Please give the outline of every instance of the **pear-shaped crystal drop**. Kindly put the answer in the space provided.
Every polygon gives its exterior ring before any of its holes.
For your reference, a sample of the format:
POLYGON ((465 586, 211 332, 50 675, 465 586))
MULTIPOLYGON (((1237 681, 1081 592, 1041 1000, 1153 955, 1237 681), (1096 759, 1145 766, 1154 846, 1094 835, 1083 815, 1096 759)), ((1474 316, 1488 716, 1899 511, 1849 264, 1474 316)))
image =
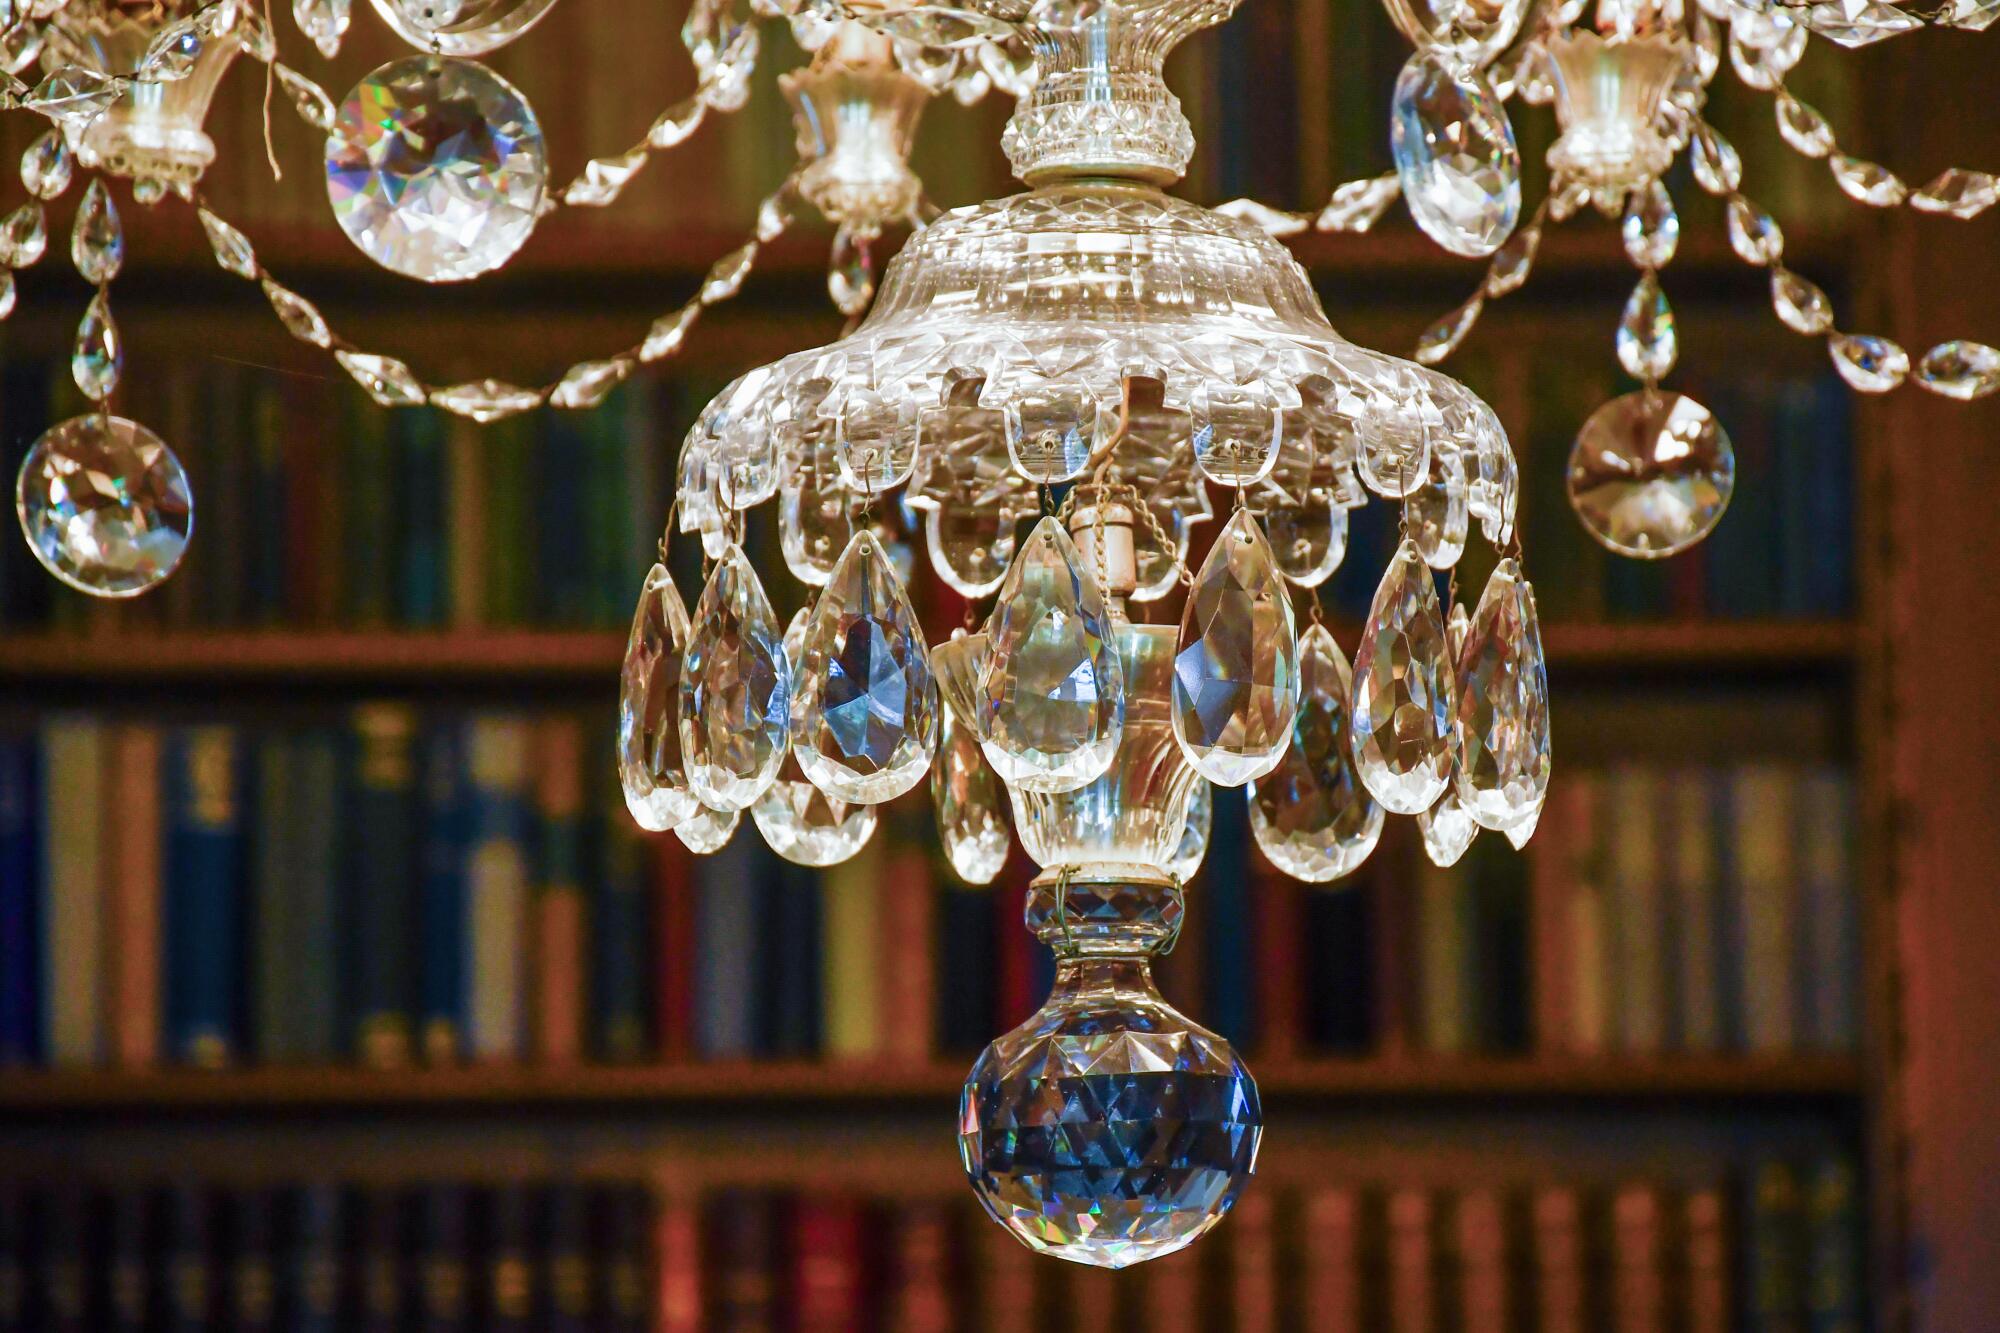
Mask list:
POLYGON ((1518 851, 1525 848, 1537 829, 1544 806, 1538 805, 1531 812, 1528 818, 1504 831, 1505 836, 1512 847, 1518 851))
POLYGON ((1775 113, 1780 134, 1792 148, 1805 156, 1820 158, 1827 156, 1835 147, 1835 138, 1829 125, 1817 110, 1793 96, 1789 91, 1780 89, 1776 101, 1775 113))
MULTIPOLYGON (((871 839, 879 823, 875 807, 833 797, 805 779, 794 750, 781 765, 778 777, 752 808, 753 821, 767 845, 782 859, 810 867, 826 867, 849 860, 871 839)), ((788 626, 782 643, 797 682, 813 608, 800 608, 788 626)))
POLYGON ((1779 267, 1772 271, 1772 299, 1774 309, 1781 321, 1794 331, 1807 336, 1816 336, 1827 331, 1832 326, 1833 314, 1830 300, 1819 286, 1787 269, 1779 267))
POLYGON ((1616 347, 1620 363, 1633 377, 1649 384, 1656 382, 1671 371, 1677 359, 1678 343, 1674 315, 1656 275, 1650 271, 1643 275, 1628 301, 1617 330, 1616 347))
POLYGON ((740 811, 721 812, 702 806, 692 815, 675 826, 673 833, 689 850, 701 855, 709 855, 721 850, 733 837, 741 818, 740 811))
POLYGON ((750 807, 774 781, 788 746, 792 675, 767 596, 742 549, 732 544, 718 561, 696 606, 680 686, 678 719, 685 767, 693 794, 710 810, 733 813, 750 807))
POLYGON ((931 668, 938 685, 941 700, 961 729, 977 739, 984 740, 984 711, 980 703, 979 681, 987 650, 986 632, 970 633, 958 628, 949 639, 931 651, 931 668))
POLYGON ((71 368, 74 381, 85 397, 96 403, 107 398, 117 386, 122 370, 122 336, 112 316, 106 293, 101 289, 90 303, 79 326, 72 353, 71 368))
POLYGON ((1444 361, 1459 347, 1475 325, 1483 310, 1486 295, 1482 292, 1440 318, 1420 334, 1415 351, 1415 359, 1423 365, 1437 365, 1444 361))
POLYGON ((1855 390, 1867 393, 1885 393, 1899 387, 1907 377, 1910 363, 1906 351, 1894 341, 1874 335, 1837 334, 1829 339, 1829 351, 1837 372, 1855 390))
POLYGON ((1500 297, 1518 290, 1529 279, 1538 250, 1542 232, 1538 223, 1519 230, 1494 254, 1482 289, 1488 297, 1500 297))
POLYGON ((1783 233, 1777 222, 1770 214, 1740 194, 1731 196, 1726 207, 1727 229, 1732 248, 1740 258, 1753 265, 1766 266, 1776 263, 1782 256, 1784 245, 1783 233))
POLYGON ((1164 869, 1185 885, 1198 871, 1205 859, 1213 824, 1213 790, 1211 784, 1197 777, 1194 781, 1181 838, 1164 869))
POLYGON ((1453 729, 1456 792, 1467 813, 1482 826, 1502 831, 1520 822, 1540 806, 1547 789, 1552 759, 1547 675, 1532 591, 1512 558, 1498 562, 1478 604, 1456 666, 1459 695, 1453 729))
POLYGON ((28 192, 37 199, 48 200, 57 198, 67 190, 73 176, 74 158, 64 134, 60 129, 51 129, 39 136, 24 153, 21 162, 21 179, 28 192))
POLYGON ((1418 814, 1417 819, 1426 857, 1439 868, 1450 868, 1460 860, 1478 834, 1480 827, 1464 808, 1455 789, 1448 789, 1432 808, 1418 814))
POLYGON ((969 600, 990 595, 1004 578, 1015 548, 1016 514, 1010 510, 983 504, 969 504, 947 501, 925 515, 925 535, 933 566, 944 582, 969 600))
POLYGON ((1064 793, 1096 780, 1110 764, 1122 736, 1125 707, 1123 673, 1103 599, 1069 535, 1055 517, 1043 517, 1024 544, 999 591, 987 628, 988 645, 977 684, 986 756, 1004 782, 1033 791, 1064 793))
POLYGON ((1478 69, 1444 48, 1419 49, 1402 68, 1392 98, 1392 148, 1404 194, 1414 219, 1437 243, 1454 253, 1477 258, 1492 254, 1510 235, 1518 220, 1521 198, 1519 149, 1502 105, 1478 69))
POLYGON ((1424 485, 1414 488, 1405 499, 1405 510, 1411 533, 1425 562, 1434 569, 1446 569, 1455 565, 1463 553, 1469 530, 1469 490, 1464 471, 1463 456, 1453 451, 1435 450, 1432 455, 1429 478, 1424 485))
POLYGON ((1935 346, 1923 356, 1917 367, 1916 378, 1923 387, 1936 394, 1963 402, 1979 399, 2000 389, 2000 349, 1975 342, 1955 340, 1935 346))
POLYGON ((890 800, 915 786, 924 777, 937 742, 939 702, 922 628, 879 538, 870 530, 853 537, 816 604, 798 661, 791 702, 793 746, 807 780, 840 800, 870 804, 890 800))
POLYGON ((45 212, 39 203, 31 201, 16 208, 0 225, 0 262, 13 269, 30 268, 41 259, 46 250, 47 236, 45 212))
POLYGON ((1179 633, 1172 687, 1172 725, 1186 758, 1197 772, 1219 786, 1237 787, 1272 770, 1290 742, 1298 695, 1298 667, 1295 631, 1288 591, 1262 531, 1249 509, 1238 508, 1219 535, 1190 590, 1179 633))
POLYGON ((1354 663, 1353 747, 1358 773, 1373 796, 1391 812, 1413 815, 1433 805, 1449 783, 1451 710, 1454 696, 1453 675, 1435 583, 1414 542, 1405 538, 1392 559, 1375 596, 1354 663))
POLYGON ((1628 256, 1637 267, 1655 269, 1666 266, 1676 254, 1680 232, 1680 223, 1669 190, 1659 178, 1652 178, 1630 196, 1621 226, 1622 239, 1628 256))
POLYGON ((642 828, 656 832, 669 830, 693 814, 698 806, 684 771, 678 716, 681 671, 689 636, 689 621, 679 593, 665 567, 655 563, 645 579, 622 666, 618 734, 618 770, 625 800, 632 817, 642 828))
POLYGON ((71 252, 74 265, 86 282, 100 286, 112 280, 121 269, 124 256, 124 242, 120 220, 109 191, 100 177, 92 180, 75 217, 71 241, 71 252))
POLYGON ((1727 140, 1704 121, 1697 125, 1690 152, 1690 161, 1697 183, 1708 193, 1727 196, 1741 185, 1742 165, 1740 154, 1727 140))
POLYGON ((998 877, 1008 856, 1010 837, 1003 811, 1001 787, 984 758, 978 738, 954 717, 944 718, 941 744, 931 771, 931 795, 942 847, 954 873, 967 884, 986 885, 998 877))
POLYGON ((1327 628, 1315 623, 1299 639, 1300 695, 1290 746, 1277 767, 1252 785, 1249 811, 1254 837, 1267 858, 1287 875, 1309 882, 1327 882, 1350 874, 1373 852, 1384 824, 1384 811, 1357 778, 1350 739, 1352 679, 1347 661, 1327 628))
POLYGON ((781 550, 787 566, 796 578, 809 586, 824 586, 853 535, 848 493, 840 479, 830 449, 811 448, 809 457, 798 464, 781 492, 779 509, 781 550))

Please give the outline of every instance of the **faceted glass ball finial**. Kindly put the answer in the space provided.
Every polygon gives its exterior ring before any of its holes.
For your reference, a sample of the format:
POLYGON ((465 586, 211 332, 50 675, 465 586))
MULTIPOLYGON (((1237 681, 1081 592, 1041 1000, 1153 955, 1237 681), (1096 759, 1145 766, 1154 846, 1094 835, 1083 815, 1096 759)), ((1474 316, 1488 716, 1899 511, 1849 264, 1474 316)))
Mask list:
POLYGON ((1712 414, 1695 400, 1672 392, 1640 390, 1603 405, 1584 425, 1571 452, 1566 479, 1569 497, 1584 526, 1599 543, 1619 554, 1642 559, 1662 559, 1686 550, 1706 537, 1720 520, 1734 491, 1735 465, 1732 443, 1712 414))
POLYGON ((1035 1016, 988 1047, 974 1066, 961 1096, 960 1157, 980 1200, 994 1219, 1036 1251, 1092 1266, 1117 1269, 1178 1251, 1215 1226, 1240 1194, 1254 1169, 1263 1123, 1255 1082, 1227 1042, 1184 1018, 1158 995, 1143 958, 1073 957, 1062 960, 1051 999, 1035 1016))
POLYGON ((327 142, 325 156, 329 197, 338 222, 359 248, 386 269, 427 282, 461 281, 497 268, 514 255, 532 232, 546 184, 546 155, 541 129, 529 104, 513 86, 483 66, 467 60, 418 55, 384 65, 358 83, 343 102, 327 142))
POLYGON ((186 474, 172 450, 146 426, 121 417, 89 413, 60 423, 43 434, 29 450, 16 480, 17 515, 32 552, 55 577, 80 592, 103 598, 129 598, 142 594, 170 577, 185 555, 193 524, 193 507, 186 474))

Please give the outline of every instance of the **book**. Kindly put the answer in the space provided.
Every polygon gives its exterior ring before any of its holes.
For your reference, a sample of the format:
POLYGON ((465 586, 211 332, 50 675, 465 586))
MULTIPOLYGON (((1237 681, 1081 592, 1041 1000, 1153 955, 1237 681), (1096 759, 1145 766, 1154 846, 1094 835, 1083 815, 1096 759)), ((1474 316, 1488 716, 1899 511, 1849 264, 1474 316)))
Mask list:
MULTIPOLYGON (((622 795, 614 789, 602 792, 593 825, 601 860, 590 920, 591 1048, 598 1059, 614 1063, 637 1062, 656 1049, 653 1037, 656 1006, 651 993, 653 947, 668 943, 657 934, 653 919, 655 852, 662 844, 645 842, 624 809, 622 795)), ((610 784, 616 775, 609 755, 592 751, 591 764, 610 784)))
POLYGON ((413 889, 418 865, 416 715, 408 705, 385 702, 360 705, 351 713, 352 775, 348 804, 353 827, 368 829, 368 836, 350 840, 347 867, 347 1008, 353 1054, 364 1064, 386 1068, 407 1065, 414 1055, 418 905, 413 889))
POLYGON ((863 1325, 866 1308, 864 1236, 868 1221, 861 1201, 834 1194, 809 1194, 797 1200, 792 1209, 793 1243, 790 1248, 794 1266, 789 1289, 799 1316, 798 1333, 840 1333, 863 1325))
POLYGON ((334 728, 308 727, 296 736, 290 752, 295 766, 290 785, 291 807, 283 817, 290 846, 291 969, 283 990, 288 1049, 305 1062, 328 1062, 345 1050, 341 1006, 344 896, 341 871, 344 838, 341 820, 342 775, 341 736, 334 728))
POLYGON ((420 901, 417 916, 416 1018, 422 1056, 430 1064, 449 1064, 464 1058, 469 1021, 470 983, 468 962, 467 851, 470 773, 465 727, 448 722, 433 722, 423 726, 419 749, 421 806, 418 851, 420 901))
POLYGON ((310 1182, 298 1190, 293 1199, 292 1220, 282 1280, 285 1327, 305 1333, 332 1333, 343 1329, 341 1303, 342 1243, 346 1212, 342 1189, 334 1182, 310 1182))
POLYGON ((585 972, 586 912, 583 887, 583 745, 581 724, 576 718, 560 715, 542 719, 537 728, 535 765, 537 876, 533 926, 536 1053, 545 1063, 573 1063, 584 1056, 587 983, 585 972))
POLYGON ((1805 980, 1799 1000, 1802 1022, 1801 1045, 1833 1053, 1856 1050, 1860 1031, 1860 903, 1854 885, 1852 842, 1855 819, 1850 781, 1836 770, 1817 768, 1805 774, 1797 789, 1798 838, 1800 873, 1798 881, 1800 973, 1805 980))
POLYGON ((471 1241, 466 1188, 444 1181, 418 1187, 414 1260, 417 1267, 415 1309, 417 1326, 425 1333, 458 1333, 471 1327, 471 1241))
POLYGON ((0 1067, 36 1063, 44 1059, 43 964, 41 881, 42 798, 39 789, 40 748, 35 739, 17 734, 0 735, 0 1067))
POLYGON ((1312 1189, 1304 1204, 1303 1304, 1325 1333, 1361 1333, 1364 1326, 1361 1321, 1360 1200, 1355 1189, 1338 1185, 1312 1189))
POLYGON ((167 1048, 174 1059, 200 1067, 220 1067, 243 1056, 241 1039, 246 849, 241 743, 236 729, 222 724, 177 729, 170 737, 167 754, 167 842, 165 888, 165 955, 167 1048))
POLYGON ((1694 1053, 1712 1053, 1722 1048, 1724 1038, 1718 965, 1722 932, 1711 786, 1702 771, 1685 769, 1672 773, 1667 781, 1668 938, 1675 942, 1673 982, 1669 1002, 1677 1048, 1694 1053))
POLYGON ((519 1058, 525 1049, 526 1000, 522 956, 526 941, 529 882, 528 729, 523 719, 484 715, 469 722, 468 751, 471 779, 467 872, 470 945, 469 1051, 477 1061, 503 1061, 519 1058))
POLYGON ((1758 1164, 1745 1183, 1746 1253, 1741 1327, 1751 1333, 1794 1333, 1804 1327, 1806 1242, 1804 1213, 1797 1172, 1790 1162, 1773 1159, 1758 1164))
POLYGON ((879 1053, 882 1008, 879 941, 883 938, 884 856, 881 839, 871 839, 855 856, 828 871, 822 878, 821 918, 824 959, 820 970, 826 1057, 835 1060, 864 1058, 879 1053))
POLYGON ((1662 905, 1661 864, 1658 812, 1662 797, 1660 781, 1651 769, 1623 765, 1612 772, 1607 786, 1604 831, 1609 849, 1609 903, 1612 914, 1613 974, 1617 981, 1612 1025, 1617 1047, 1622 1051, 1651 1054, 1663 1049, 1666 1028, 1665 981, 1667 972, 1661 932, 1670 915, 1662 905))
POLYGON ((107 938, 108 990, 105 1001, 113 1063, 126 1068, 149 1068, 161 1059, 162 933, 163 894, 161 780, 162 738, 157 728, 136 724, 119 727, 113 734, 106 790, 110 845, 107 885, 107 938))
POLYGON ((1775 766, 1755 766, 1736 771, 1732 785, 1734 832, 1734 889, 1742 978, 1742 1022, 1745 1048, 1752 1052, 1776 1053, 1791 1049, 1797 1036, 1793 936, 1796 927, 1793 845, 1794 785, 1786 772, 1775 766))
POLYGON ((61 716, 44 723, 42 730, 44 799, 40 918, 44 931, 39 974, 48 981, 43 1048, 52 1064, 84 1068, 98 1064, 104 1056, 103 972, 104 904, 103 842, 100 823, 105 765, 106 730, 100 721, 83 716, 61 716))
POLYGON ((1805 1177, 1805 1217, 1806 1239, 1805 1282, 1806 1327, 1813 1333, 1859 1333, 1866 1326, 1863 1294, 1862 1221, 1856 1173, 1851 1163, 1839 1157, 1826 1157, 1810 1164, 1805 1177))
POLYGON ((277 1333, 279 1314, 275 1248, 277 1241, 274 1196, 270 1190, 253 1187, 232 1191, 228 1198, 228 1267, 225 1279, 223 1324, 235 1333, 277 1333))
POLYGON ((535 1327, 548 1333, 583 1333, 592 1328, 596 1311, 593 1254, 589 1232, 588 1195, 582 1186, 572 1181, 559 1181, 545 1190, 541 1248, 544 1275, 537 1285, 543 1301, 535 1327))
POLYGON ((1654 1190, 1644 1185, 1628 1185, 1618 1190, 1613 1202, 1614 1281, 1613 1286, 1614 1327, 1618 1333, 1662 1333, 1666 1326, 1666 1292, 1662 1265, 1660 1200, 1654 1190))
POLYGON ((300 807, 292 786, 301 768, 291 735, 280 730, 255 737, 249 744, 254 793, 249 900, 251 922, 249 990, 251 994, 250 1045, 258 1061, 269 1064, 300 1063, 307 1057, 300 1044, 293 989, 296 972, 306 961, 301 930, 294 916, 303 905, 300 885, 293 880, 301 859, 296 844, 303 831, 292 822, 300 807))

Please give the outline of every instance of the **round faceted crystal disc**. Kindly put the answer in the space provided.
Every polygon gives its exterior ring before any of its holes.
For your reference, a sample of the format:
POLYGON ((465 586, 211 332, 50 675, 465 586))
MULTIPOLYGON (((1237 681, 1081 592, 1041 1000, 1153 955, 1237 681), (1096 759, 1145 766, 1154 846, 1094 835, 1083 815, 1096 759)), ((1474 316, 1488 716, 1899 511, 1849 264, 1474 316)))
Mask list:
POLYGON ((1687 549, 1705 538, 1722 516, 1734 491, 1735 459, 1728 436, 1706 407, 1683 395, 1656 390, 1642 390, 1611 400, 1590 417, 1578 436, 1568 463, 1567 488, 1572 504, 1591 536, 1613 552, 1641 559, 1662 559, 1687 549))
POLYGON ((545 147, 536 116, 518 90, 484 66, 465 60, 418 55, 384 65, 358 83, 343 102, 325 148, 328 190, 335 216, 350 238, 371 258, 392 271, 428 282, 463 281, 501 266, 523 245, 533 228, 546 183, 545 147))
POLYGON ((62 582, 90 595, 109 598, 129 598, 143 593, 171 576, 184 556, 193 526, 192 502, 185 472, 170 448, 147 427, 121 417, 94 414, 74 417, 51 428, 32 446, 17 477, 17 513, 29 545, 43 565, 62 582))

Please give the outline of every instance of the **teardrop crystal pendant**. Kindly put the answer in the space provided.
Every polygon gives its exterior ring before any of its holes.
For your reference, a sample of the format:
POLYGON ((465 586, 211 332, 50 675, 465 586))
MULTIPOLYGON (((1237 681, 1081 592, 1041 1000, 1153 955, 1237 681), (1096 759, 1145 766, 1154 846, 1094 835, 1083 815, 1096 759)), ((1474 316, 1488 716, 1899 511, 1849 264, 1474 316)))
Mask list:
POLYGON ((954 717, 945 716, 939 751, 931 769, 931 795, 942 846, 954 874, 968 885, 992 884, 1004 868, 1010 845, 1009 830, 1001 807, 1002 789, 985 760, 977 738, 954 717))
POLYGON ((1666 266, 1676 254, 1680 233, 1680 223, 1670 194, 1662 181, 1653 177, 1630 195, 1621 224, 1622 240, 1628 256, 1637 267, 1650 270, 1666 266))
POLYGON ((1457 790, 1453 788, 1446 791, 1432 808, 1419 814, 1417 820, 1426 857, 1436 866, 1449 869, 1461 859, 1479 833, 1480 827, 1462 805, 1457 790))
POLYGON ((1641 390, 1612 400, 1587 419, 1570 454, 1566 478, 1568 497, 1587 531, 1601 544, 1616 553, 1642 559, 1662 559, 1699 543, 1719 523, 1734 491, 1735 461, 1730 439, 1707 408, 1684 395, 1658 390, 1641 390))
POLYGON ((1384 811, 1363 786, 1355 772, 1351 743, 1351 673, 1345 656, 1326 627, 1315 623, 1299 639, 1300 698, 1290 746, 1277 767, 1251 786, 1249 814, 1254 837, 1266 857, 1287 875, 1310 883, 1331 882, 1352 873, 1373 852, 1385 821, 1384 811))
POLYGON ((687 612, 665 566, 655 563, 645 579, 622 666, 618 738, 618 770, 627 808, 641 828, 658 833, 673 828, 696 811, 698 804, 684 773, 678 719, 681 674, 690 631, 687 612))
POLYGON ((1061 522, 1052 516, 1042 518, 1022 548, 1001 587, 986 630, 988 646, 977 685, 987 758, 1004 782, 1027 790, 1054 793, 1073 790, 1095 780, 1109 767, 1122 733, 1125 705, 1122 669, 1111 635, 1112 626, 1098 587, 1061 522))
POLYGON ((31 550, 52 575, 77 591, 103 598, 130 598, 144 593, 171 576, 185 555, 193 525, 193 506, 185 472, 170 448, 149 428, 121 417, 92 413, 63 421, 43 434, 28 451, 16 480, 17 515, 31 550))
POLYGON ((1627 302, 1616 335, 1616 348, 1619 361, 1628 374, 1648 384, 1656 382, 1672 370, 1679 354, 1675 318, 1657 276, 1649 271, 1642 276, 1627 302))
POLYGON ((1546 794, 1552 763, 1550 716, 1546 667, 1532 590, 1513 558, 1503 558, 1496 566, 1478 603, 1455 669, 1460 693, 1453 723, 1454 789, 1467 815, 1483 827, 1504 831, 1522 822, 1539 808, 1546 794))
POLYGON ((1414 815, 1429 808, 1445 790, 1450 778, 1449 732, 1454 685, 1439 602, 1433 579, 1414 542, 1405 538, 1392 559, 1375 596, 1354 663, 1353 747, 1358 773, 1372 796, 1392 813, 1414 815))
POLYGON ((791 699, 792 744, 806 778, 826 793, 846 801, 872 804, 893 799, 922 781, 937 742, 939 702, 921 626, 879 538, 871 530, 855 534, 818 599, 803 644, 791 699))
POLYGON ((1192 768, 1218 786, 1237 787, 1271 771, 1290 743, 1298 696, 1298 666, 1295 630, 1288 590, 1255 517, 1248 509, 1238 508, 1222 531, 1190 589, 1179 633, 1172 684, 1172 720, 1175 735, 1192 768))
MULTIPOLYGON (((804 867, 825 868, 851 859, 873 837, 879 822, 875 806, 850 802, 829 795, 802 778, 780 776, 752 807, 752 819, 767 845, 782 859, 804 867)), ((787 764, 784 771, 795 771, 787 764)))
POLYGON ((1477 68, 1442 47, 1419 50, 1402 68, 1392 98, 1392 147, 1403 191, 1414 219, 1439 245, 1456 254, 1477 258, 1493 253, 1513 231, 1521 209, 1520 154, 1502 104, 1477 68))
POLYGON ((728 844, 737 829, 741 816, 739 811, 720 812, 706 807, 700 807, 688 818, 676 825, 673 831, 677 839, 692 852, 701 855, 709 855, 719 851, 728 844))
POLYGON ((1404 499, 1405 515, 1421 556, 1430 567, 1442 570, 1454 566, 1462 556, 1469 531, 1469 490, 1461 454, 1440 450, 1432 453, 1429 476, 1424 484, 1412 489, 1404 499))
POLYGON ((791 695, 791 672, 768 599, 750 563, 739 546, 731 545, 716 564, 696 607, 680 685, 679 720, 683 756, 690 787, 703 806, 718 812, 739 812, 752 806, 774 780, 788 747, 791 695))
POLYGON ((103 402, 115 389, 121 377, 123 356, 122 335, 112 315, 106 291, 101 288, 90 303, 78 328, 71 359, 71 369, 74 382, 85 397, 94 402, 103 402))
POLYGON ((77 211, 72 230, 71 253, 75 268, 85 281, 100 286, 116 277, 122 266, 124 255, 124 241, 118 213, 103 179, 99 177, 92 180, 77 211))

